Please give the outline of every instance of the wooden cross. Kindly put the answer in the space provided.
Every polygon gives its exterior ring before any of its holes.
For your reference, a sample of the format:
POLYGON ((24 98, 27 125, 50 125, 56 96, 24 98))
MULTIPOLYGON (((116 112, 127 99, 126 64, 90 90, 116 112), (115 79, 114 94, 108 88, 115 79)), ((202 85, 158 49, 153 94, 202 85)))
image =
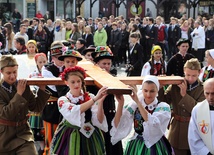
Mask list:
MULTIPOLYGON (((131 94, 132 92, 128 85, 141 85, 143 80, 143 77, 137 76, 139 77, 114 77, 108 73, 106 71, 95 65, 89 61, 80 61, 77 66, 80 66, 86 70, 86 73, 88 77, 84 80, 86 80, 86 85, 95 85, 99 87, 100 89, 103 85, 108 87, 108 93, 111 94, 131 94)), ((30 73, 34 71, 36 69, 36 65, 34 59, 30 58, 26 55, 17 55, 13 57, 15 57, 19 65, 18 76, 20 78, 27 78, 27 84, 30 85, 42 85, 40 84, 49 85, 64 85, 64 82, 59 78, 28 78, 30 73)), ((164 77, 158 77, 160 84, 164 85, 169 84, 179 84, 184 80, 182 77, 176 76, 166 76, 164 77)))

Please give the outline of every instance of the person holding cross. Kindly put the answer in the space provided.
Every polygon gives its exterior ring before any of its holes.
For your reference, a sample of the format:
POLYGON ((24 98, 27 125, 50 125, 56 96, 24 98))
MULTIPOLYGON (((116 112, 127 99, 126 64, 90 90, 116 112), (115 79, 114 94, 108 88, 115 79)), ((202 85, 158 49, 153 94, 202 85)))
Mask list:
POLYGON ((104 139, 101 130, 107 133, 108 129, 107 121, 104 112, 103 102, 107 94, 107 87, 102 87, 98 92, 96 96, 87 92, 84 79, 86 78, 86 74, 84 69, 75 65, 74 67, 66 68, 61 75, 62 79, 69 88, 69 90, 66 95, 59 98, 58 101, 58 106, 59 110, 63 117, 62 121, 59 125, 56 131, 51 144, 51 154, 66 155, 84 155, 88 154, 93 155, 105 155, 105 150, 104 139))
POLYGON ((33 155, 37 155, 36 149, 34 143, 34 139, 32 131, 30 128, 27 115, 29 111, 36 112, 41 112, 45 106, 50 95, 50 93, 45 90, 45 85, 40 85, 36 95, 34 95, 27 84, 27 80, 23 79, 17 80, 18 72, 18 65, 16 60, 13 56, 9 55, 3 55, 0 60, 0 70, 3 75, 3 77, 0 83, 0 142, 1 140, 0 147, 0 154, 3 155, 28 155, 26 154, 33 155))
MULTIPOLYGON (((110 155, 114 154, 119 155, 123 155, 123 152, 122 145, 121 141, 114 145, 111 144, 110 137, 111 139, 110 132, 112 119, 114 118, 115 114, 115 102, 114 95, 112 94, 108 94, 108 95, 103 102, 104 112, 105 115, 107 120, 108 126, 108 132, 104 133, 105 144, 106 148, 106 155, 110 155)), ((111 71, 112 61, 114 57, 113 54, 108 46, 97 46, 95 50, 96 51, 92 53, 93 60, 94 58, 95 65, 99 66, 102 69, 109 73, 111 73, 111 71)), ((98 90, 98 88, 94 87, 90 88, 90 86, 88 90, 94 94, 96 94, 98 90)))
POLYGON ((214 136, 214 109, 214 86, 213 88, 214 83, 214 79, 210 78, 204 82, 204 94, 206 98, 205 100, 199 103, 193 108, 188 130, 188 140, 191 152, 191 154, 196 155, 213 155, 214 153, 214 140, 213 142, 214 136))
POLYGON ((133 128, 134 123, 134 129, 135 133, 131 139, 128 143, 126 147, 124 155, 168 155, 172 155, 172 150, 170 145, 164 134, 167 128, 171 116, 171 112, 170 107, 167 103, 158 101, 157 96, 159 89, 160 85, 157 77, 153 75, 146 75, 142 83, 142 90, 137 91, 132 88, 133 94, 129 96, 131 96, 133 100, 132 102, 128 104, 124 107, 124 99, 122 95, 116 95, 118 102, 118 106, 117 111, 114 118, 112 122, 112 128, 110 132, 112 137, 111 136, 111 140, 112 144, 114 144, 126 137, 130 133, 133 128))
MULTIPOLYGON (((52 94, 48 101, 48 102, 44 109, 42 113, 42 117, 44 125, 45 131, 45 146, 43 155, 48 155, 49 153, 49 149, 50 145, 54 132, 62 118, 57 106, 58 95, 57 90, 55 85, 48 85, 47 88, 51 93, 52 94)), ((56 41, 51 44, 51 53, 52 63, 50 63, 42 67, 42 76, 48 78, 55 78, 60 76, 60 73, 62 73, 64 69, 64 65, 63 61, 58 60, 58 57, 62 55, 62 51, 63 45, 61 42, 62 41, 56 41)))
POLYGON ((181 84, 175 85, 170 85, 164 93, 164 89, 161 89, 158 94, 158 98, 160 101, 164 101, 172 105, 172 117, 169 130, 168 139, 174 150, 176 155, 190 155, 190 152, 187 138, 188 134, 188 127, 191 115, 191 112, 194 106, 199 102, 203 101, 205 97, 204 96, 203 87, 202 82, 198 79, 201 69, 200 63, 197 58, 192 58, 185 63, 183 68, 185 77, 184 76, 184 80, 181 84))

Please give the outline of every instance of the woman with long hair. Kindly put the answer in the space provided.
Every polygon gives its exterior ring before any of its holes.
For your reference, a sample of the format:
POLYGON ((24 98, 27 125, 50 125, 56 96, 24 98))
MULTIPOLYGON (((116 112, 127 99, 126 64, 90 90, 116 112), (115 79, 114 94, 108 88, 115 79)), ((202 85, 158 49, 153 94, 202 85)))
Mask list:
POLYGON ((86 47, 89 47, 90 45, 94 45, 93 36, 92 32, 91 31, 91 26, 86 26, 85 29, 84 34, 83 32, 82 38, 85 39, 86 43, 86 47))
POLYGON ((38 51, 41 52, 45 53, 47 56, 47 50, 46 52, 47 47, 46 47, 48 43, 48 37, 46 32, 42 26, 43 25, 39 24, 37 29, 36 32, 35 32, 33 37, 34 39, 37 43, 38 51))
POLYGON ((6 38, 6 42, 5 51, 6 53, 12 51, 16 50, 15 49, 14 44, 14 40, 13 42, 15 34, 13 31, 13 28, 11 23, 7 23, 3 26, 5 27, 6 35, 5 34, 6 38))
POLYGON ((77 23, 73 23, 72 26, 72 33, 70 34, 70 38, 68 40, 71 42, 76 43, 76 42, 80 37, 81 39, 81 35, 79 31, 78 24, 77 23))
POLYGON ((63 25, 61 20, 60 19, 56 19, 55 24, 54 30, 53 31, 54 37, 54 41, 58 41, 65 40, 65 33, 66 31, 63 25))
POLYGON ((192 31, 192 29, 189 25, 188 20, 185 20, 181 26, 180 25, 181 31, 181 38, 189 39, 192 37, 190 35, 192 31))
POLYGON ((152 47, 151 53, 151 57, 149 61, 145 63, 142 69, 141 76, 152 75, 158 76, 161 75, 165 75, 166 73, 167 64, 166 63, 163 59, 163 56, 161 47, 158 45, 156 45, 152 47))
POLYGON ((65 24, 66 32, 65 36, 65 40, 68 40, 69 39, 72 32, 72 22, 71 21, 67 21, 65 24))

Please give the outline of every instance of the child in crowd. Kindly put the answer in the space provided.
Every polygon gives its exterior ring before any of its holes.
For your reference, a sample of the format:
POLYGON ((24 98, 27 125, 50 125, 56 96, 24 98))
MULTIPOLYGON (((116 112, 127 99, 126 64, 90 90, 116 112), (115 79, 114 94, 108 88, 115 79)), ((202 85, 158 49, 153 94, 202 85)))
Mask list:
POLYGON ((165 61, 164 61, 162 56, 163 56, 161 47, 159 45, 155 45, 155 47, 154 45, 151 51, 151 58, 148 62, 147 61, 143 67, 141 74, 141 76, 152 75, 158 76, 159 75, 165 75, 166 71, 166 67, 167 65, 165 61))
POLYGON ((207 66, 203 67, 201 72, 199 76, 199 79, 203 82, 205 82, 207 79, 212 78, 214 77, 214 49, 209 49, 211 50, 207 50, 205 54, 206 59, 207 63, 207 66))
MULTIPOLYGON (((30 116, 29 121, 30 126, 34 134, 34 138, 36 147, 39 155, 41 155, 43 153, 44 149, 44 136, 43 129, 44 131, 43 122, 41 116, 41 114, 39 113, 34 112, 30 112, 30 116)), ((37 69, 33 72, 31 73, 29 77, 32 78, 38 78, 42 77, 41 72, 42 67, 47 63, 47 58, 45 54, 43 53, 39 53, 34 56, 34 58, 36 63, 37 69)), ((36 95, 38 88, 37 86, 33 86, 33 91, 36 95)), ((33 43, 28 43, 33 45, 35 44, 33 43)))

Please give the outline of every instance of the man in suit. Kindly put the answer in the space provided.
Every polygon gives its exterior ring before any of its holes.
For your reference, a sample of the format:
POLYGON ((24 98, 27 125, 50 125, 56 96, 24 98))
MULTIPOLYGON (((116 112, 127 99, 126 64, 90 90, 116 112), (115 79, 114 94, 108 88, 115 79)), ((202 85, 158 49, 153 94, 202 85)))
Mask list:
POLYGON ((171 18, 171 24, 168 29, 168 41, 169 51, 167 56, 169 61, 169 59, 170 59, 172 55, 176 54, 177 52, 176 44, 177 42, 181 37, 181 30, 179 26, 178 27, 177 22, 175 18, 171 18))
POLYGON ((113 28, 111 32, 111 36, 109 44, 109 46, 111 49, 114 55, 114 58, 113 65, 116 67, 117 64, 119 67, 119 63, 118 52, 120 51, 118 51, 120 47, 122 38, 121 33, 121 32, 119 29, 118 31, 117 24, 118 23, 114 22, 112 24, 112 28, 113 28))
POLYGON ((107 17, 103 17, 102 20, 103 26, 106 31, 108 39, 107 37, 107 44, 108 46, 111 38, 111 34, 112 26, 109 26, 108 23, 108 18, 107 17))
POLYGON ((147 44, 146 50, 146 54, 147 60, 149 60, 151 56, 151 50, 153 46, 157 44, 158 38, 158 29, 154 24, 154 20, 151 16, 148 21, 148 24, 146 32, 146 37, 145 35, 147 44))
POLYGON ((45 86, 40 86, 36 96, 32 93, 25 79, 17 80, 18 65, 17 62, 13 56, 7 56, 5 55, 1 57, 0 64, 1 68, 0 68, 2 75, 3 73, 3 78, 0 83, 0 142, 1 140, 0 147, 0 155, 26 155, 28 154, 33 155, 37 155, 36 149, 34 143, 34 139, 32 131, 28 123, 28 119, 27 115, 29 111, 36 112, 41 112, 43 109, 50 95, 49 93, 45 92, 45 86))

